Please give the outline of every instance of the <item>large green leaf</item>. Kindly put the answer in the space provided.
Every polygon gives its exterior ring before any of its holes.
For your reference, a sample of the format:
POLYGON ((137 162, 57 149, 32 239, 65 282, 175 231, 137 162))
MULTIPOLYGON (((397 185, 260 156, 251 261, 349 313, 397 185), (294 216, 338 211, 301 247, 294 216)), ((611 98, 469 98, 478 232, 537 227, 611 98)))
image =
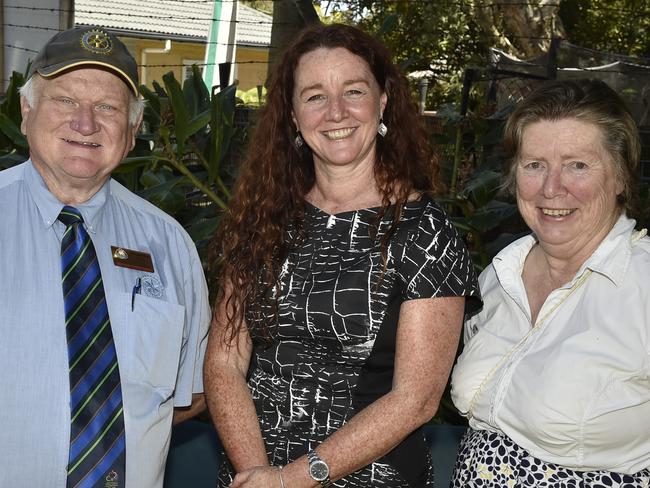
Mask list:
POLYGON ((219 222, 220 221, 217 217, 210 218, 202 218, 186 225, 186 229, 193 240, 197 245, 199 247, 213 236, 219 222))
POLYGON ((465 237, 466 235, 474 230, 468 223, 468 219, 464 217, 453 216, 449 218, 461 237, 465 237))
POLYGON ((185 206, 185 191, 180 185, 188 180, 182 176, 173 176, 169 171, 146 171, 140 178, 141 184, 146 188, 138 193, 140 196, 155 204, 160 208, 168 213, 173 214, 177 212, 185 206))
POLYGON ((475 145, 479 148, 486 146, 492 146, 498 144, 502 138, 504 125, 502 120, 488 125, 487 130, 478 134, 477 141, 475 145))
POLYGON ((151 165, 155 157, 153 154, 148 154, 150 155, 127 157, 121 163, 113 172, 120 173, 125 173, 132 172, 138 169, 147 167, 147 166, 151 165))
POLYGON ((183 85, 183 90, 190 116, 190 117, 194 118, 203 113, 210 111, 210 94, 202 78, 201 70, 196 65, 192 65, 192 73, 185 81, 183 85))
POLYGON ((21 121, 22 119, 20 105, 20 98, 19 89, 24 83, 24 74, 14 71, 11 76, 5 93, 5 97, 0 107, 0 111, 13 121, 16 126, 20 126, 21 121))
POLYGON ((6 169, 26 161, 27 157, 14 152, 0 156, 0 169, 6 169))
POLYGON ((185 152, 186 146, 189 138, 200 130, 206 127, 210 121, 211 116, 209 108, 205 99, 207 91, 203 84, 199 85, 195 76, 192 76, 182 89, 171 71, 163 76, 166 89, 174 116, 174 123, 173 132, 176 138, 177 154, 182 157, 185 152), (206 105, 206 109, 199 113, 194 114, 191 110, 197 110, 206 105))
POLYGON ((147 103, 147 107, 156 115, 159 120, 161 116, 161 108, 160 96, 155 92, 151 90, 145 85, 140 85, 140 92, 147 103))
POLYGON ((179 82, 175 78, 173 71, 162 76, 174 116, 174 122, 173 133, 175 134, 178 153, 183 154, 188 136, 190 117, 186 104, 186 100, 179 82))
POLYGON ((26 160, 28 157, 28 143, 20 128, 22 120, 20 105, 20 99, 19 88, 24 84, 24 75, 14 71, 11 76, 0 107, 0 154, 3 154, 0 164, 0 168, 7 168, 26 160))
POLYGON ((504 248, 512 242, 521 237, 530 233, 531 232, 525 232, 520 234, 504 233, 500 234, 497 238, 489 242, 485 247, 486 252, 488 253, 490 257, 494 256, 504 248))
POLYGON ((480 232, 484 232, 496 228, 504 221, 517 213, 517 205, 494 200, 484 207, 476 211, 467 221, 470 226, 480 232))
POLYGON ((156 95, 161 98, 167 98, 167 94, 160 84, 155 80, 151 82, 153 87, 156 95))
POLYGON ((168 105, 166 94, 163 98, 155 91, 151 90, 144 85, 140 85, 140 91, 145 101, 143 120, 143 131, 138 135, 138 139, 147 139, 154 140, 158 138, 159 134, 159 130, 165 110, 168 105))
POLYGON ((210 128, 212 132, 212 140, 208 154, 208 181, 210 184, 214 182, 218 176, 222 161, 228 152, 229 147, 235 130, 234 125, 234 116, 236 100, 236 85, 231 85, 222 91, 213 95, 212 100, 210 128))
POLYGON ((11 141, 15 146, 26 149, 28 148, 28 144, 26 138, 22 133, 19 125, 18 125, 4 113, 0 113, 0 129, 11 141))
POLYGON ((190 137, 200 130, 207 126, 211 119, 211 114, 209 109, 197 115, 190 120, 189 120, 186 131, 186 137, 190 137))
POLYGON ((140 179, 142 184, 144 188, 147 188, 163 184, 163 183, 172 182, 176 184, 180 183, 182 177, 173 174, 171 170, 165 168, 155 171, 150 169, 145 171, 142 175, 140 179))
POLYGON ((487 120, 492 120, 505 121, 508 117, 514 110, 515 107, 515 103, 509 103, 501 109, 486 117, 487 120))
POLYGON ((489 170, 476 173, 467 183, 463 189, 458 195, 461 198, 471 199, 476 207, 483 207, 489 204, 495 197, 500 189, 501 179, 501 173, 489 170))
POLYGON ((386 16, 381 26, 377 32, 377 37, 382 37, 391 32, 395 29, 398 23, 399 19, 398 15, 394 14, 389 14, 391 15, 386 16))

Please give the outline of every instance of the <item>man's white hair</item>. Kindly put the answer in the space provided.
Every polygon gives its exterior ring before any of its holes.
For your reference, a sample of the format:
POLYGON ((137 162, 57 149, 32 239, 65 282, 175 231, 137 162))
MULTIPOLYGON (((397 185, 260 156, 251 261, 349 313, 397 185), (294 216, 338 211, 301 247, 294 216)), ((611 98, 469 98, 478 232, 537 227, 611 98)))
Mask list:
MULTIPOLYGON (((23 86, 19 88, 20 95, 24 97, 30 107, 35 107, 38 101, 40 88, 35 81, 37 78, 43 80, 44 78, 39 75, 34 75, 27 80, 23 86)), ((134 126, 138 121, 144 109, 145 101, 133 95, 129 89, 130 100, 129 101, 129 123, 134 126)))

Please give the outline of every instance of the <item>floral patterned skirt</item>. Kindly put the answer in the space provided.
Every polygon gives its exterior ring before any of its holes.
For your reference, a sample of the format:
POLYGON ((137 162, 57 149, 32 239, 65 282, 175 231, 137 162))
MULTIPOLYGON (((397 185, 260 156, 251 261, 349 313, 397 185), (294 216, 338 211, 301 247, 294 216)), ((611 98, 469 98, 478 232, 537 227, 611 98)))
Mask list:
POLYGON ((476 431, 469 428, 461 442, 450 488, 527 488, 531 487, 544 488, 650 488, 650 469, 643 470, 633 475, 629 475, 605 471, 596 471, 588 472, 576 471, 543 461, 534 457, 503 434, 486 431, 476 431))

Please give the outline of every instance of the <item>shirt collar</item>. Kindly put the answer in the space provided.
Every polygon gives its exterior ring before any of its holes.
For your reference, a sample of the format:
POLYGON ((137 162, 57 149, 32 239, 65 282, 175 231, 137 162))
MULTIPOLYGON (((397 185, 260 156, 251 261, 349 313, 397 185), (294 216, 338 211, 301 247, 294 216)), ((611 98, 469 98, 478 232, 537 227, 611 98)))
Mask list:
POLYGON ((609 279, 617 286, 621 284, 629 266, 633 246, 635 220, 628 218, 623 212, 614 226, 603 240, 596 250, 583 265, 578 275, 585 269, 590 269, 594 272, 601 274, 609 279))
MULTIPOLYGON (((25 169, 24 177, 28 189, 38 209, 44 224, 47 227, 51 227, 57 219, 64 205, 48 189, 42 177, 33 164, 31 160, 28 160, 25 169)), ((110 190, 109 179, 88 201, 74 206, 80 211, 84 220, 87 229, 92 232, 96 221, 107 200, 110 190)))
MULTIPOLYGON (((636 222, 628 217, 623 213, 592 255, 585 261, 571 282, 581 276, 587 268, 608 278, 618 287, 621 283, 627 271, 629 265, 633 240, 633 230, 636 222)), ((531 234, 512 243, 497 254, 493 260, 493 265, 497 276, 502 284, 512 283, 514 277, 521 277, 525 260, 530 251, 537 241, 535 235, 531 234)))
POLYGON ((522 280, 523 268, 525 260, 533 246, 536 244, 537 240, 532 233, 519 239, 504 248, 493 258, 492 265, 499 281, 505 292, 514 297, 519 296, 518 290, 522 280))

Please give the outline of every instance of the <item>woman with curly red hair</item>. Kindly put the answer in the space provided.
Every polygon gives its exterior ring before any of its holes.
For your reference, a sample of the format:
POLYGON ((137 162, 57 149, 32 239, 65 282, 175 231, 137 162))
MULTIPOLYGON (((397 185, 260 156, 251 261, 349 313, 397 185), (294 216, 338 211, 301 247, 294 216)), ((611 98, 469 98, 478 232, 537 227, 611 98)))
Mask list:
POLYGON ((305 29, 287 50, 271 78, 266 105, 260 112, 256 130, 229 207, 212 248, 219 255, 221 291, 216 303, 205 368, 208 405, 228 457, 220 472, 220 486, 235 487, 420 487, 433 487, 433 475, 427 447, 419 427, 435 413, 452 365, 466 304, 479 304, 477 284, 468 253, 442 209, 431 199, 437 188, 437 164, 432 157, 406 83, 383 44, 356 28, 340 25, 321 25, 305 29))

